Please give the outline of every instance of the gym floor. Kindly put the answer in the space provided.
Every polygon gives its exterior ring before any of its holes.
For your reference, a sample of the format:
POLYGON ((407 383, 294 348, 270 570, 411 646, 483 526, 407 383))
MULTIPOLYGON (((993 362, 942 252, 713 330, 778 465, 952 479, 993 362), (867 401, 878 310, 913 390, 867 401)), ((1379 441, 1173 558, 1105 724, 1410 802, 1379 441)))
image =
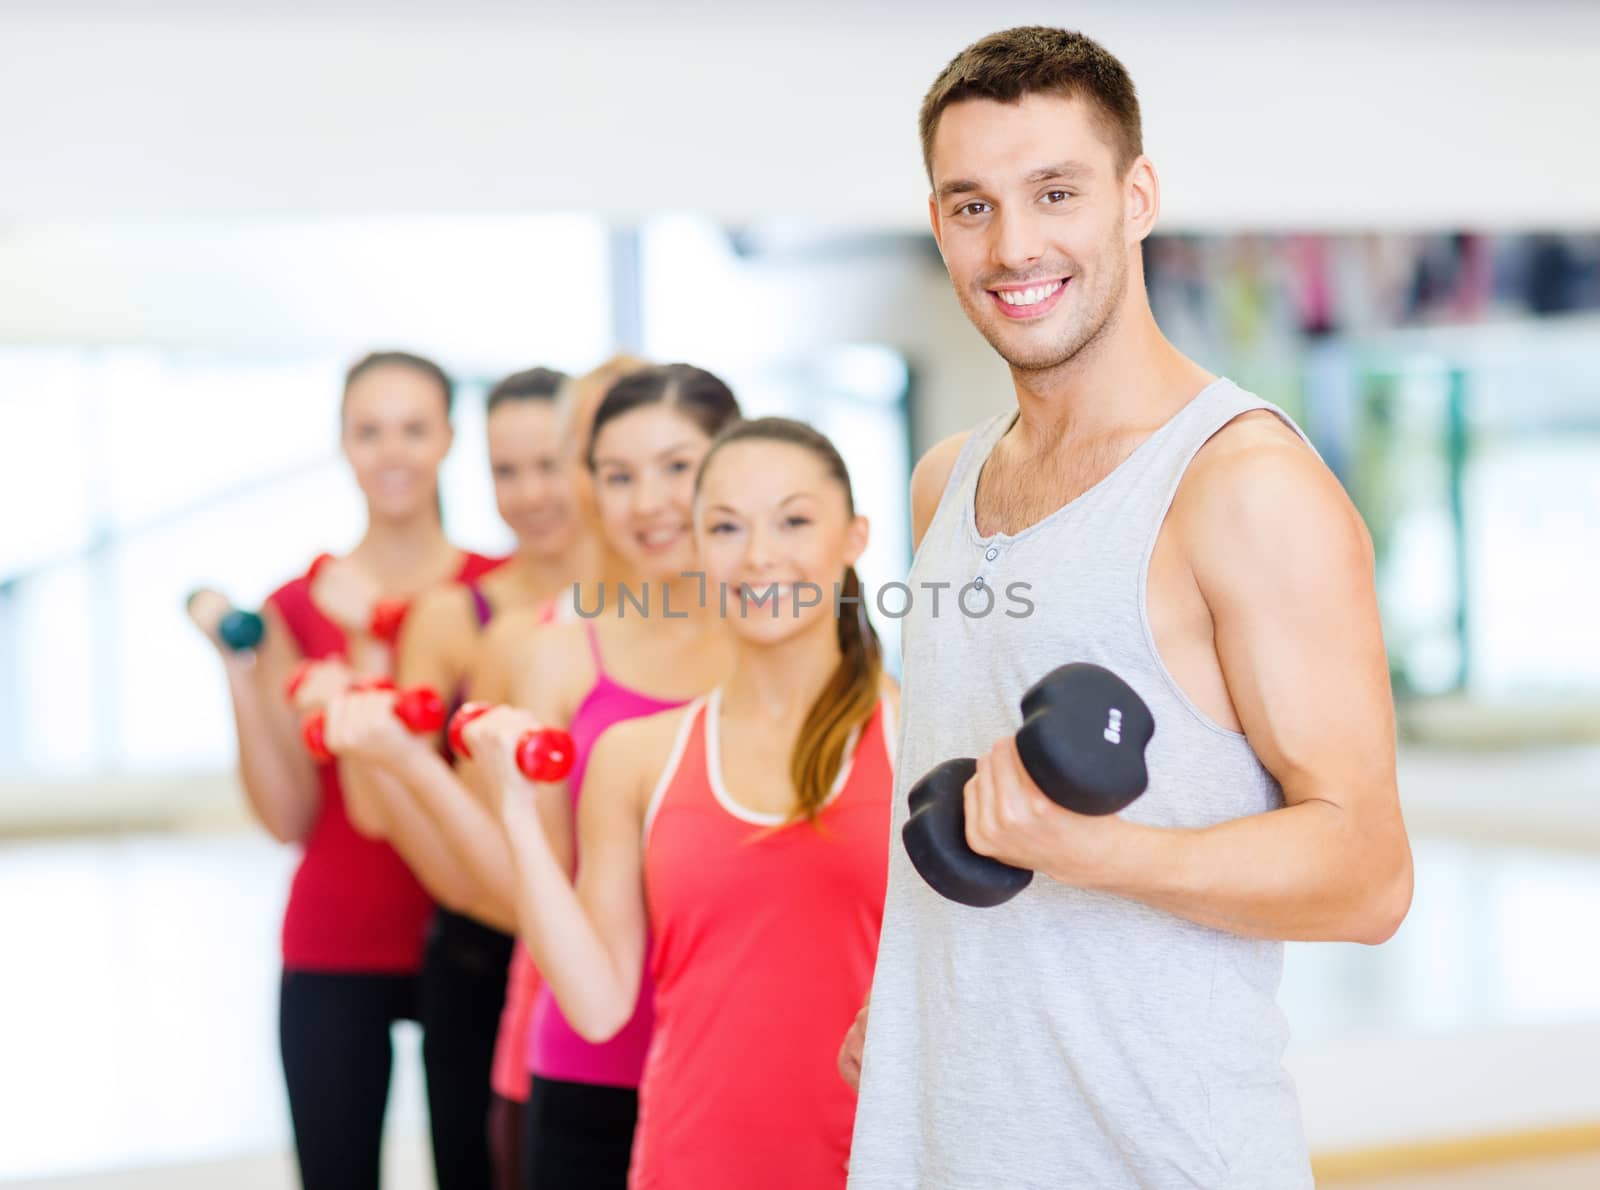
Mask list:
MULTIPOLYGON (((292 1159, 284 1155, 189 1167, 18 1183, 13 1190, 211 1190, 222 1185, 234 1190, 290 1190, 295 1185, 292 1159)), ((1600 1183, 1600 1156, 1502 1164, 1482 1169, 1382 1180, 1340 1181, 1335 1185, 1343 1190, 1591 1190, 1600 1183)), ((428 1190, 432 1183, 425 1172, 426 1155, 419 1145, 392 1145, 388 1151, 385 1190, 428 1190)))
MULTIPOLYGON (((0 952, 14 957, 0 991, 0 1137, 0 1184, 85 1190, 187 1190, 190 1186, 285 1190, 295 1184, 275 1044, 277 922, 294 855, 246 829, 11 841, 0 846, 0 952)), ((1590 857, 1418 840, 1418 900, 1403 932, 1386 947, 1290 947, 1283 1004, 1306 1052, 1348 1049, 1342 1038, 1527 1026, 1575 1033, 1600 1019, 1600 984, 1591 950, 1571 943, 1590 934, 1600 903, 1600 867, 1590 857)), ((1353 1190, 1563 1190, 1600 1185, 1600 1153, 1411 1176, 1336 1182, 1353 1190)), ((405 1190, 429 1186, 417 1032, 401 1028, 391 1094, 390 1187, 405 1190)), ((1327 1063, 1297 1065, 1314 1149, 1353 1136, 1374 1111, 1359 1087, 1327 1087, 1327 1063), (1328 1120, 1337 1104, 1349 1120, 1328 1120)))

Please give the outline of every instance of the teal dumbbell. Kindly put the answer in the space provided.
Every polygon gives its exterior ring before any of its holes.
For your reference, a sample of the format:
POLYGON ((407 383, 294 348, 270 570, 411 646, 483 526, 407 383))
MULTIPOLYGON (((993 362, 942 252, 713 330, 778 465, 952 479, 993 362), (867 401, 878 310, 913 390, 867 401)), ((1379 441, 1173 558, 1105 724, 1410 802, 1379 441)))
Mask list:
MULTIPOLYGON (((243 652, 255 649, 263 639, 265 627, 264 620, 259 613, 230 606, 217 621, 217 635, 225 647, 232 652, 243 652)), ((222 597, 206 589, 193 591, 188 597, 187 606, 192 616, 196 599, 209 595, 218 599, 222 597)))

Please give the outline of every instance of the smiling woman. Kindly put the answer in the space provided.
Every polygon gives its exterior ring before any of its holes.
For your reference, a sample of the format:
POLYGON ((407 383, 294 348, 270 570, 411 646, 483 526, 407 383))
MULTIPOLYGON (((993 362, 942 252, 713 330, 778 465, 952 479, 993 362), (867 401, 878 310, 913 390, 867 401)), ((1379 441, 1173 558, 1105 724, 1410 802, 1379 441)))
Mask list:
MULTIPOLYGON (((589 752, 578 838, 581 855, 575 889, 559 857, 565 844, 532 807, 547 791, 529 789, 505 750, 529 722, 522 712, 496 709, 466 728, 474 752, 493 780, 520 876, 518 919, 552 996, 585 1038, 626 1037, 640 988, 653 994, 657 1028, 640 1092, 641 1112, 630 1183, 641 1190, 844 1187, 855 1097, 834 1069, 838 1045, 869 983, 883 903, 893 761, 895 691, 882 678, 879 641, 859 600, 836 618, 827 604, 784 601, 740 615, 729 598, 732 667, 714 689, 688 704, 615 725, 589 752)), ((725 429, 705 456, 695 486, 696 538, 708 583, 725 588, 814 586, 860 594, 854 567, 867 542, 867 521, 857 513, 843 460, 826 437, 797 421, 764 418, 725 429)))
MULTIPOLYGON (((541 723, 569 729, 577 756, 567 780, 537 807, 564 882, 572 861, 575 817, 584 798, 588 756, 601 732, 616 723, 675 707, 710 688, 726 670, 731 650, 719 623, 694 597, 697 553, 692 533, 693 478, 716 433, 739 416, 739 406, 729 386, 710 372, 683 363, 645 368, 615 380, 595 410, 585 449, 600 537, 611 558, 601 573, 606 614, 543 628, 508 657, 512 705, 529 708, 541 723), (641 587, 646 592, 643 606, 629 601, 641 587)), ((602 1043, 570 1022, 546 987, 541 987, 528 1033, 527 1061, 532 1077, 526 1109, 525 1166, 536 1184, 621 1188, 627 1181, 638 1099, 653 1023, 653 998, 647 981, 619 1004, 615 1031, 602 1043)))
POLYGON ((312 758, 300 744, 300 717, 325 712, 330 701, 357 677, 387 679, 393 672, 392 647, 379 608, 404 608, 422 592, 450 581, 472 581, 493 567, 493 560, 460 551, 446 539, 439 515, 438 471, 451 442, 452 383, 439 366, 421 356, 391 351, 367 355, 348 371, 341 406, 341 445, 366 504, 367 528, 359 544, 343 558, 319 557, 305 574, 282 585, 267 600, 265 637, 253 652, 237 653, 222 646, 216 621, 191 605, 196 624, 219 647, 237 727, 241 781, 253 813, 277 840, 302 845, 283 920, 279 1039, 301 1177, 307 1189, 376 1185, 392 1057, 391 1025, 416 1016, 416 978, 433 901, 393 847, 357 833, 347 806, 345 773, 327 756, 312 758))
POLYGON ((370 515, 407 517, 420 487, 433 488, 436 517, 442 520, 442 506, 438 497, 437 472, 453 442, 449 420, 454 394, 453 384, 440 367, 430 360, 406 352, 390 351, 369 354, 349 369, 341 406, 342 445, 358 484, 367 499, 370 515), (443 393, 442 419, 438 401, 443 393))

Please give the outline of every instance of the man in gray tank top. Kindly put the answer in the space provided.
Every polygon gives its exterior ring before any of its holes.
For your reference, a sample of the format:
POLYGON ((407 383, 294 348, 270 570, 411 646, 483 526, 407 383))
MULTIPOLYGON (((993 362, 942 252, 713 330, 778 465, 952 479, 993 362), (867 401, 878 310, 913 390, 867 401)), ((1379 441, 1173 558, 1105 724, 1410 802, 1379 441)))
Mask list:
POLYGON ((1382 942, 1396 930, 1411 903, 1411 860, 1395 787, 1393 712, 1366 531, 1339 485, 1284 414, 1182 356, 1159 332, 1146 299, 1140 246, 1159 213, 1158 178, 1141 148, 1137 98, 1122 64, 1091 40, 1058 29, 1025 28, 994 35, 963 51, 936 80, 921 109, 932 227, 963 309, 1013 371, 1017 406, 930 450, 913 474, 915 535, 889 885, 873 991, 839 1058, 860 1093, 849 1177, 854 1190, 979 1190, 1233 1187, 1242 1190, 1299 1190, 1313 1184, 1295 1090, 1280 1062, 1288 1031, 1275 1002, 1284 939, 1382 942), (1053 667, 1095 661, 1126 680, 1154 712, 1148 791, 1119 816, 1085 818, 1054 805, 1028 779, 1012 742, 1022 692, 1053 667), (964 793, 967 841, 978 852, 1039 873, 1012 901, 983 910, 943 899, 918 877, 900 842, 908 788, 935 764, 966 755, 980 762, 964 793))

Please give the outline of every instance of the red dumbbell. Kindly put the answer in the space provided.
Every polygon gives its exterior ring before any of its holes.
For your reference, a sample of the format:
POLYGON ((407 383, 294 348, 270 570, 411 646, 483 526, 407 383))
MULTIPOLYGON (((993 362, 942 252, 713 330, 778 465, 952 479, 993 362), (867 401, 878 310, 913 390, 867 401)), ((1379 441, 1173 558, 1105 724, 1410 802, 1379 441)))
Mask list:
MULTIPOLYGON (((445 707, 441 698, 429 687, 421 685, 397 692, 393 707, 394 714, 413 734, 424 734, 439 730, 445 723, 445 707)), ((326 747, 325 735, 326 721, 324 712, 319 710, 308 714, 302 724, 302 739, 313 759, 320 763, 330 763, 333 757, 326 747)), ((395 690, 393 682, 386 678, 377 678, 354 683, 350 691, 395 690)))
MULTIPOLYGON (((527 731, 520 736, 516 744, 515 759, 519 771, 532 782, 555 782, 565 779, 572 769, 575 758, 575 746, 571 736, 564 730, 553 728, 541 728, 527 731)), ((489 703, 469 702, 462 705, 451 718, 447 737, 452 750, 458 755, 470 759, 471 753, 464 737, 464 729, 472 722, 493 708, 489 703)))
MULTIPOLYGON (((410 608, 410 601, 405 599, 378 599, 374 604, 369 618, 368 631, 374 639, 392 646, 397 643, 401 628, 410 608)), ((314 583, 324 567, 335 560, 333 555, 325 553, 318 555, 311 563, 306 574, 307 581, 314 583)))
POLYGON ((393 645, 397 643, 402 626, 410 607, 410 601, 402 599, 380 599, 373 606, 369 624, 369 632, 373 638, 386 644, 393 645))

